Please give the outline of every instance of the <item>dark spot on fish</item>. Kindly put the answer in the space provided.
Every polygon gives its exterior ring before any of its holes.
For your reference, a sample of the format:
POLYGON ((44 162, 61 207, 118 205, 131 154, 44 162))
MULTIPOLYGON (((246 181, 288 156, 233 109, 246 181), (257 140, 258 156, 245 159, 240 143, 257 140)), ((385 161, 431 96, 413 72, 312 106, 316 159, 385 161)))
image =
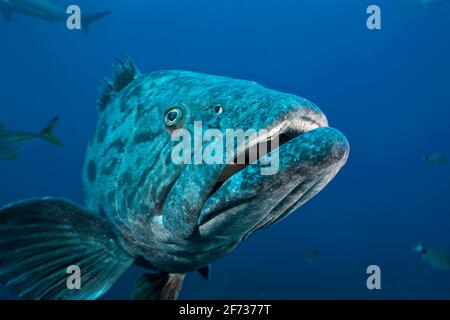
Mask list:
POLYGON ((142 85, 139 84, 135 86, 127 96, 129 100, 130 99, 133 97, 139 97, 141 95, 142 89, 142 85))
POLYGON ((97 104, 99 109, 99 112, 103 112, 108 104, 112 99, 112 95, 104 94, 99 100, 97 104))
POLYGON ((121 139, 117 139, 109 145, 109 147, 105 150, 104 155, 104 156, 110 151, 113 149, 115 149, 119 152, 117 153, 123 153, 125 150, 126 145, 121 139))
POLYGON ((110 191, 107 195, 107 201, 112 204, 113 203, 115 202, 115 195, 114 191, 110 191))
POLYGON ((157 209, 158 207, 158 211, 162 210, 164 204, 167 199, 168 196, 172 189, 174 188, 179 176, 178 174, 176 179, 172 179, 168 185, 164 187, 160 193, 155 196, 155 199, 157 199, 156 204, 157 209))
POLYGON ((137 190, 139 189, 135 188, 136 189, 132 190, 130 194, 129 194, 127 198, 127 202, 128 206, 132 203, 137 193, 137 190))
POLYGON ((142 85, 138 84, 129 90, 127 94, 123 97, 120 104, 120 108, 121 112, 125 112, 127 110, 129 102, 133 97, 138 97, 141 95, 142 89, 142 85))
POLYGON ((128 171, 126 171, 123 175, 121 180, 123 184, 123 185, 127 185, 128 186, 132 185, 132 176, 130 172, 128 171))
POLYGON ((134 138, 133 142, 137 144, 148 142, 152 140, 155 136, 155 134, 153 131, 149 130, 147 131, 142 131, 137 134, 134 138))
POLYGON ((239 100, 244 99, 244 98, 248 93, 248 88, 244 87, 239 87, 234 90, 232 96, 233 94, 233 99, 239 100))
POLYGON ((141 167, 142 164, 144 159, 141 157, 137 159, 135 163, 135 167, 137 168, 141 167))
POLYGON ((143 173, 138 181, 138 182, 134 188, 130 193, 127 198, 127 204, 130 204, 134 199, 139 189, 142 187, 151 171, 151 168, 147 168, 143 173))
POLYGON ((106 213, 102 206, 100 205, 98 209, 98 212, 100 216, 105 218, 106 217, 106 213))
POLYGON ((147 168, 143 173, 138 181, 137 186, 136 184, 136 188, 138 188, 142 187, 148 176, 151 171, 151 168, 147 168))
POLYGON ((143 118, 150 110, 150 108, 146 108, 144 103, 139 103, 137 107, 136 122, 137 122, 143 118))
POLYGON ((141 212, 147 212, 148 214, 152 213, 150 211, 150 207, 147 205, 141 205, 140 210, 141 208, 141 212))
POLYGON ((167 155, 165 159, 165 165, 170 168, 173 164, 173 162, 171 154, 169 155, 167 155))
POLYGON ((137 107, 136 121, 140 121, 139 120, 141 117, 144 110, 144 105, 141 103, 139 103, 137 107))
POLYGON ((127 97, 122 97, 121 101, 120 102, 120 110, 121 112, 125 112, 127 109, 128 101, 127 97))
POLYGON ((156 86, 156 82, 154 81, 152 81, 148 87, 148 90, 150 90, 154 88, 156 86))
POLYGON ((101 123, 97 133, 97 142, 99 143, 103 143, 105 139, 107 132, 108 127, 104 121, 101 122, 103 123, 101 123))
POLYGON ((90 160, 88 164, 88 178, 90 182, 94 182, 96 178, 96 165, 94 161, 92 160, 90 160))
POLYGON ((108 176, 112 174, 117 165, 119 161, 117 158, 114 158, 108 166, 104 167, 101 174, 105 176, 108 176))
MULTIPOLYGON (((141 188, 144 184, 151 171, 152 171, 151 168, 147 168, 143 173, 138 181, 138 182, 134 188, 130 193, 127 198, 127 204, 133 203, 132 202, 136 196, 137 193, 141 188)), ((148 211, 150 210, 148 207, 148 211)))

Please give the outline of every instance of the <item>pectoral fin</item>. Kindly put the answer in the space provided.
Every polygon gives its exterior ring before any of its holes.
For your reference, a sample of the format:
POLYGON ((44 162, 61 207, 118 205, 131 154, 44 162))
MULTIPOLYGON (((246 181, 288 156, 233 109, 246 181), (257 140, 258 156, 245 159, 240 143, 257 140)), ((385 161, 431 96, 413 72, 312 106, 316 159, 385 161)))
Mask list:
POLYGON ((139 277, 136 282, 134 291, 132 297, 133 300, 176 300, 178 297, 184 280, 185 274, 172 274, 160 273, 158 274, 145 274, 139 277))
POLYGON ((130 267, 134 259, 127 254, 116 241, 114 233, 109 223, 87 212, 83 209, 67 201, 58 199, 44 198, 45 199, 23 201, 0 209, 0 280, 13 292, 22 298, 35 300, 40 299, 77 299, 96 299, 112 286, 115 281, 130 267), (79 269, 78 277, 80 281, 80 287, 75 289, 69 287, 71 273, 69 270, 74 267, 79 269))

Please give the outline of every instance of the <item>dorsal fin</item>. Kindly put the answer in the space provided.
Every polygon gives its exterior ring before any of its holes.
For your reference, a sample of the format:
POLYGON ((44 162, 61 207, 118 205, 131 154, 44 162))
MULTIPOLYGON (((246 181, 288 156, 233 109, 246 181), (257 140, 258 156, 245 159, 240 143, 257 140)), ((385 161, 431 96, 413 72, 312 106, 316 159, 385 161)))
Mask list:
POLYGON ((139 72, 133 61, 127 56, 123 59, 116 58, 116 65, 113 65, 113 79, 111 80, 106 78, 101 82, 100 93, 99 98, 97 103, 98 109, 101 113, 105 109, 108 104, 113 100, 118 93, 126 87, 132 82, 139 76, 139 72))

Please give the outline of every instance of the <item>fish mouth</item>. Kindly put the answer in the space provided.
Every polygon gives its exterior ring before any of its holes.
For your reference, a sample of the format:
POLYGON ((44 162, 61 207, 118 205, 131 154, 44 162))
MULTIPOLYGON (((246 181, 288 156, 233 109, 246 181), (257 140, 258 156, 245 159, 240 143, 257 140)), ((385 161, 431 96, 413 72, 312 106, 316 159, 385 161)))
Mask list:
POLYGON ((202 209, 198 222, 200 233, 204 236, 217 235, 216 230, 220 230, 221 236, 228 238, 235 232, 237 236, 241 236, 258 226, 283 217, 295 209, 317 193, 334 177, 337 172, 345 163, 348 156, 349 148, 346 138, 337 130, 329 127, 325 115, 321 114, 315 118, 302 117, 296 118, 294 122, 281 122, 268 130, 269 134, 249 143, 244 150, 225 167, 208 196, 202 209), (258 162, 263 158, 271 155, 276 151, 279 155, 280 167, 279 172, 269 176, 261 176, 259 172, 249 167, 259 168, 258 162), (253 147, 258 151, 263 150, 253 162, 249 161, 249 155, 253 147), (244 212, 249 210, 260 211, 245 216, 239 221, 240 212, 244 212), (236 164, 239 157, 246 160, 243 164, 236 164), (239 227, 229 227, 237 223, 239 227), (264 144, 268 148, 260 148, 264 144), (229 232, 224 233, 228 227, 229 232), (270 219, 266 215, 271 215, 270 219))

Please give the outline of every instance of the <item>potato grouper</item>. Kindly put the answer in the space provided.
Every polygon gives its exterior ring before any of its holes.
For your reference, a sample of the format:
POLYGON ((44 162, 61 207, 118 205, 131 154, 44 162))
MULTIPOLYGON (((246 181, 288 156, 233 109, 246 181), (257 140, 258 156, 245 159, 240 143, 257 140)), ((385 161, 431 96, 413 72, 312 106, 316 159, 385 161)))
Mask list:
MULTIPOLYGON (((85 187, 86 203, 84 207, 64 199, 52 198, 31 199, 6 206, 0 210, 0 279, 13 292, 25 299, 96 299, 106 292, 126 270, 135 265, 147 268, 150 272, 137 279, 133 299, 177 299, 185 274, 198 270, 207 279, 210 263, 232 251, 239 243, 257 231, 268 227, 286 217, 312 198, 330 182, 346 162, 349 152, 349 143, 342 133, 328 126, 327 118, 314 104, 303 98, 267 89, 253 82, 183 71, 161 71, 142 75, 129 58, 118 61, 113 80, 105 80, 98 103, 99 118, 95 134, 88 146, 83 177, 85 187), (170 138, 174 130, 182 128, 192 132, 196 121, 202 121, 204 127, 217 129, 223 132, 228 128, 266 130, 281 141, 277 151, 271 143, 266 157, 275 151, 279 152, 279 171, 272 175, 262 175, 260 169, 262 160, 242 167, 232 163, 216 164, 175 164, 170 153, 177 142, 170 138), (67 268, 74 265, 81 269, 81 290, 69 290, 67 268)), ((250 141, 249 145, 256 145, 265 141, 250 141)))

